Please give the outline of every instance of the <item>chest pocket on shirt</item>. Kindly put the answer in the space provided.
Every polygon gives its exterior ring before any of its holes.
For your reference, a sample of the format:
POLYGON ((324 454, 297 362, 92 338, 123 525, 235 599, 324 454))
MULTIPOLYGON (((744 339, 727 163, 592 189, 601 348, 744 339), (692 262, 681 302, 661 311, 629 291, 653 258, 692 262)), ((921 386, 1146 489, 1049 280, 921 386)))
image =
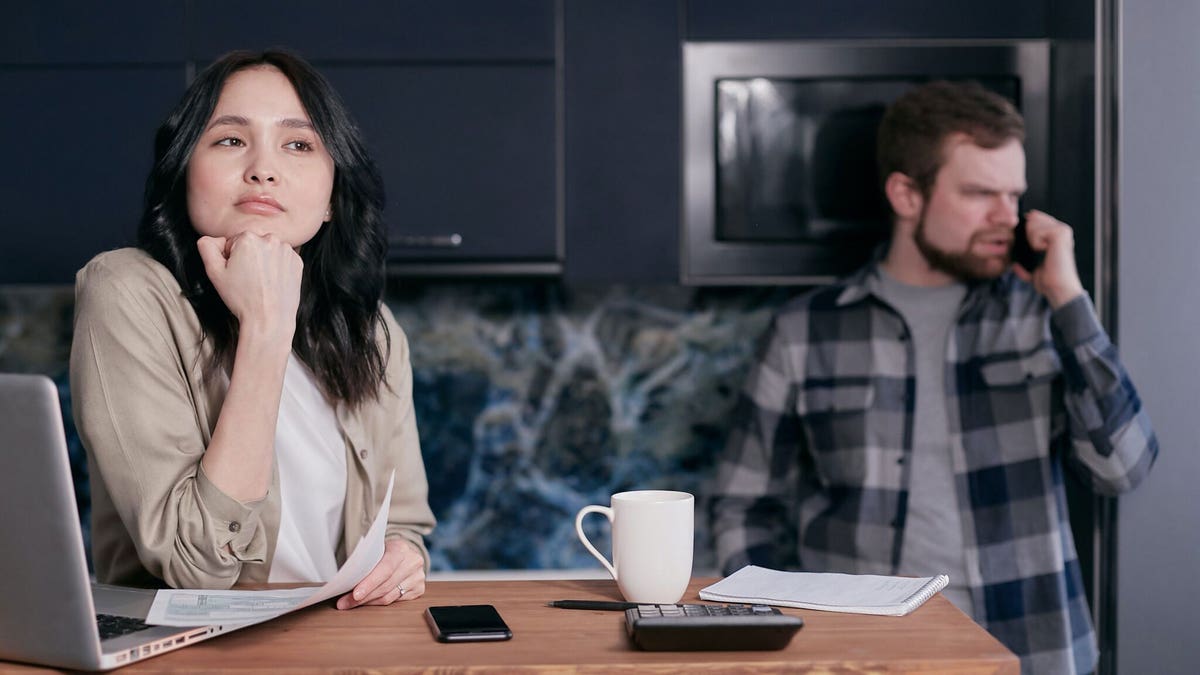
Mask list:
POLYGON ((988 387, 1000 387, 1033 386, 1051 381, 1061 372, 1061 360, 1052 347, 1043 347, 1029 355, 1018 358, 995 361, 981 366, 981 374, 988 387))
POLYGON ((855 383, 833 383, 829 385, 809 387, 802 392, 802 417, 809 447, 821 482, 827 485, 860 485, 866 474, 868 461, 873 443, 869 426, 871 410, 875 400, 875 389, 871 384, 855 383))
POLYGON ((1027 458, 1031 448, 1037 448, 1039 453, 1047 452, 1050 439, 1060 434, 1065 428, 1065 422, 1059 406, 1062 368, 1061 359, 1052 347, 1046 346, 1022 357, 994 361, 981 366, 980 374, 986 388, 986 396, 969 398, 964 401, 964 429, 981 428, 1015 423, 1026 440, 1020 441, 1010 433, 1006 443, 1001 444, 1001 451, 1017 453, 1009 459, 1027 458), (1027 425, 1028 421, 1048 417, 1050 422, 1049 439, 1035 430, 1041 425, 1027 425))

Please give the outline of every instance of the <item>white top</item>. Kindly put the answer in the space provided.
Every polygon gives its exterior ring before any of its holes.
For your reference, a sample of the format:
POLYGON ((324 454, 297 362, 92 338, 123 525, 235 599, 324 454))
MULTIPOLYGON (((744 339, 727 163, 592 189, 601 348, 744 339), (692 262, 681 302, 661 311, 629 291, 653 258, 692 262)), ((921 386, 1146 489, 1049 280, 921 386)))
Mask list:
POLYGON ((317 385, 314 374, 293 355, 289 356, 282 391, 275 438, 275 451, 281 495, 281 518, 277 543, 268 582, 325 582, 332 578, 338 569, 335 553, 341 539, 348 467, 345 444, 338 427, 334 410, 317 385))

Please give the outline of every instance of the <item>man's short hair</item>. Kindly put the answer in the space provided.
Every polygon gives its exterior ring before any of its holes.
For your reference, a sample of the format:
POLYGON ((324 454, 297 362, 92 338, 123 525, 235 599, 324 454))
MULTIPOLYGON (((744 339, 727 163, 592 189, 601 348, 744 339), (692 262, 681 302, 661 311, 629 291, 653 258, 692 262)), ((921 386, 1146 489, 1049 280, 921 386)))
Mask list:
POLYGON ((997 148, 1012 140, 1024 141, 1025 129, 1023 118, 1010 101, 973 81, 963 82, 933 81, 910 90, 889 106, 880 124, 877 145, 877 157, 881 181, 885 181, 892 172, 900 172, 913 180, 924 195, 928 196, 938 172, 945 160, 944 143, 951 134, 966 134, 974 144, 987 149, 997 148))

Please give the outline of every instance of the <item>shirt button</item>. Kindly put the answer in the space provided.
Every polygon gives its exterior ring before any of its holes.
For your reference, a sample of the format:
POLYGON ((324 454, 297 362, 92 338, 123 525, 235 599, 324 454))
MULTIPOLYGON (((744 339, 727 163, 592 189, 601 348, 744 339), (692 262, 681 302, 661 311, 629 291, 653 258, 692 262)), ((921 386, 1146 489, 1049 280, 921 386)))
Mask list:
POLYGON ((367 449, 360 449, 359 451, 359 455, 360 459, 365 460, 367 457, 368 453, 367 449))
POLYGON ((906 459, 904 456, 900 456, 902 457, 897 458, 896 463, 902 465, 905 463, 906 459))
POLYGON ((229 523, 228 530, 231 532, 236 533, 240 531, 241 527, 239 522, 234 521, 229 523))

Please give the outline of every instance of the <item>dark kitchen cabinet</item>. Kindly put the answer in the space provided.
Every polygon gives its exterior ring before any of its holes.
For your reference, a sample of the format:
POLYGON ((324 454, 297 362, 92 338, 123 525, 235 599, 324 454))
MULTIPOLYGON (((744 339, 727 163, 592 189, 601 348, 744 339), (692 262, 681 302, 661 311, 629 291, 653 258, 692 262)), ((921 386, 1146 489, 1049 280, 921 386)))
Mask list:
POLYGON ((140 214, 144 181, 151 164, 154 131, 185 87, 184 14, 182 3, 161 3, 148 0, 114 4, 83 4, 61 0, 12 3, 0 24, 0 127, 5 133, 6 161, 0 164, 0 283, 70 283, 81 266, 99 251, 133 243, 140 214))
POLYGON ((125 0, 115 3, 68 0, 4 2, 3 20, 0 24, 0 69, 17 65, 63 68, 102 64, 182 63, 185 59, 185 3, 156 0, 125 0))
POLYGON ((679 277, 680 111, 680 46, 678 4, 672 0, 572 0, 564 4, 566 278, 578 282, 677 283, 679 277))
POLYGON ((363 62, 429 61, 490 62, 507 60, 552 62, 555 57, 555 2, 551 0, 409 0, 380 2, 373 0, 330 2, 323 0, 271 0, 248 3, 241 0, 209 0, 194 3, 196 57, 207 62, 229 50, 284 45, 296 50, 312 62, 336 60, 363 62))
POLYGON ((141 212, 142 188, 151 164, 154 131, 183 89, 182 67, 108 67, 53 69, 0 69, 0 91, 5 92, 5 104, 0 107, 0 129, 5 129, 7 161, 0 163, 0 227, 4 244, 0 245, 0 283, 66 283, 74 280, 74 273, 94 255, 106 249, 133 244, 141 212))
POLYGON ((553 67, 518 65, 477 66, 447 65, 382 66, 330 66, 323 68, 357 118, 383 174, 388 195, 386 218, 393 243, 389 262, 394 271, 430 274, 465 272, 494 273, 499 264, 512 265, 510 271, 529 271, 558 263, 560 238, 556 210, 556 165, 555 80, 553 67))
POLYGON ((555 0, 448 0, 436 2, 327 2, 315 0, 272 1, 249 4, 226 0, 195 4, 194 37, 200 65, 231 49, 285 45, 309 59, 334 84, 363 130, 367 143, 383 174, 388 197, 389 267, 394 273, 423 275, 517 273, 557 274, 561 269, 562 243, 558 182, 558 152, 556 6, 555 0))
POLYGON ((0 84, 7 100, 0 113, 15 160, 0 168, 0 223, 6 242, 0 249, 0 283, 65 283, 96 252, 133 243, 155 130, 196 71, 231 49, 283 46, 304 55, 336 85, 357 118, 386 180, 392 270, 401 273, 559 273, 562 255, 558 0, 458 0, 385 2, 296 0, 256 2, 133 2, 85 6, 63 0, 42 3, 21 3, 6 14, 0 41, 0 84))
POLYGON ((691 40, 834 39, 933 38, 1038 38, 1047 35, 1048 9, 1045 0, 1011 0, 1007 2, 962 2, 958 0, 923 0, 919 2, 896 2, 892 0, 841 0, 837 2, 782 0, 686 0, 686 39, 691 40))

